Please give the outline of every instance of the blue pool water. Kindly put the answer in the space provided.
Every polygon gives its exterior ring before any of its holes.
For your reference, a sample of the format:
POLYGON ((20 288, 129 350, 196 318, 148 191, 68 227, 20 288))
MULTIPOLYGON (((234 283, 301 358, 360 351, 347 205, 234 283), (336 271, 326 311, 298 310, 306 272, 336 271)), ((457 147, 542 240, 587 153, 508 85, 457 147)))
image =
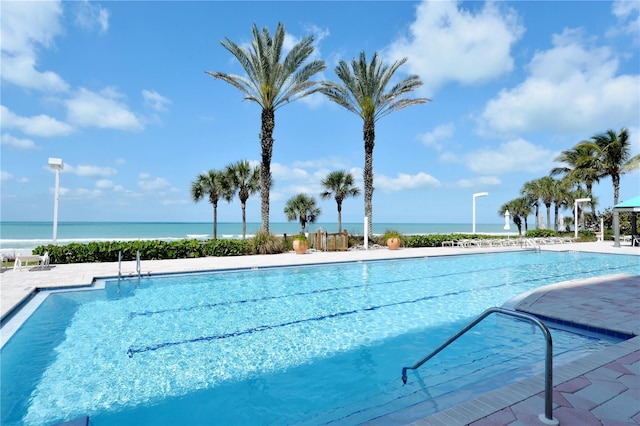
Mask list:
MULTIPOLYGON (((88 415, 93 425, 159 424, 357 424, 413 405, 405 420, 427 415, 514 380, 542 371, 545 339, 527 323, 493 315, 409 377, 408 385, 401 384, 401 368, 415 362, 484 310, 539 286, 565 280, 617 273, 640 274, 639 257, 577 253, 543 253, 527 252, 269 269, 107 281, 101 290, 64 292, 51 294, 1 350, 2 425, 44 425, 88 415)), ((553 329, 555 364, 607 346, 613 342, 553 329)))

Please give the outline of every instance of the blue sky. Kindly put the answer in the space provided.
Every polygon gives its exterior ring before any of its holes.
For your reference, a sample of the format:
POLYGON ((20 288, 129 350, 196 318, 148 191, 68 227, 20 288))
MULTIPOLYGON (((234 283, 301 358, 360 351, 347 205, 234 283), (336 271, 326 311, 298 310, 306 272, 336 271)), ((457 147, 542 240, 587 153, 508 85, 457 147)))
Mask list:
MULTIPOLYGON (((318 79, 336 79, 333 71, 338 61, 376 52, 388 63, 406 56, 408 61, 397 74, 417 73, 425 84, 416 95, 433 98, 433 102, 399 111, 377 121, 374 157, 373 222, 471 223, 472 193, 488 191, 490 195, 477 200, 477 223, 502 223, 497 211, 502 204, 518 196, 524 182, 547 175, 558 153, 600 132, 627 127, 631 134, 634 155, 640 152, 640 3, 635 1, 396 2, 171 2, 1 1, 1 220, 51 221, 53 214, 54 173, 47 166, 48 157, 62 158, 66 167, 60 175, 59 221, 211 221, 212 208, 206 201, 195 204, 190 197, 190 184, 199 173, 245 159, 259 163, 260 107, 243 101, 240 91, 205 74, 205 70, 241 74, 241 68, 219 42, 226 37, 241 45, 250 42, 252 24, 274 30, 279 21, 286 26, 288 47, 309 34, 316 36, 315 58, 326 60, 327 68, 318 79)), ((277 110, 272 165, 271 222, 286 222, 282 207, 296 193, 320 194, 320 180, 333 170, 350 170, 361 187, 364 162, 361 119, 317 94, 277 110)), ((363 196, 344 201, 344 222, 362 222, 363 196)), ((623 176, 620 200, 640 194, 640 173, 623 176)), ((614 202, 610 178, 595 186, 600 211, 614 202)), ((241 221, 240 204, 220 202, 218 221, 241 221)), ((318 201, 323 212, 318 221, 333 222, 337 217, 335 201, 318 201)), ((260 222, 260 195, 254 195, 247 204, 248 221, 260 222)))

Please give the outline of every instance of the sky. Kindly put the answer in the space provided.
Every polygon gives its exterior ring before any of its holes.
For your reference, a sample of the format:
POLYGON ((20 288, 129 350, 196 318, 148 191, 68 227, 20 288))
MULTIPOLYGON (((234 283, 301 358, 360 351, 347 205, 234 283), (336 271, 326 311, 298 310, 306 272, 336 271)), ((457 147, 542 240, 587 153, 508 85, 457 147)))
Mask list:
MULTIPOLYGON (((55 174, 48 166, 48 158, 62 158, 65 167, 60 174, 59 221, 126 221, 211 222, 212 206, 205 200, 195 204, 189 190, 198 174, 242 160, 260 164, 260 108, 227 83, 207 75, 204 71, 243 74, 241 67, 220 42, 226 38, 248 47, 253 24, 273 32, 280 21, 286 28, 286 50, 309 34, 315 36, 313 59, 325 60, 327 68, 313 80, 337 80, 334 70, 339 61, 377 53, 387 65, 406 56, 407 62, 396 72, 396 80, 417 73, 424 85, 411 96, 431 98, 431 102, 394 112, 375 123, 373 223, 472 223, 472 194, 489 192, 476 203, 476 223, 504 223, 497 212, 501 205, 518 197, 524 182, 548 175, 558 153, 609 129, 629 129, 633 155, 640 153, 640 1, 515 1, 511 2, 397 1, 288 1, 284 2, 150 1, 1 1, 0 6, 1 32, 0 135, 1 221, 51 221, 53 217, 55 174)), ((289 198, 301 192, 315 196, 322 211, 318 222, 337 222, 336 201, 319 199, 322 178, 335 169, 351 172, 361 190, 364 161, 362 119, 317 93, 277 109, 275 119, 270 222, 287 222, 282 209, 289 198)), ((363 222, 363 195, 344 200, 342 222, 363 222)), ((608 177, 594 187, 599 212, 613 205, 612 182, 608 177)), ((620 201, 640 194, 640 174, 637 170, 622 177, 620 201)), ((241 222, 240 202, 219 202, 218 221, 241 222)), ((260 222, 260 194, 252 195, 247 204, 247 221, 260 222)))

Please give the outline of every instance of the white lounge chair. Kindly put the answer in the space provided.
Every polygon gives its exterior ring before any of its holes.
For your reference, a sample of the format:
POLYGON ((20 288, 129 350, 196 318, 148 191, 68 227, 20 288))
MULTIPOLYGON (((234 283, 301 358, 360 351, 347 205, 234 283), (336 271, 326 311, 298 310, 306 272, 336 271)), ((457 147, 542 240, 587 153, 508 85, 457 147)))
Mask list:
POLYGON ((22 267, 27 266, 29 262, 38 262, 38 266, 42 269, 49 264, 49 256, 47 251, 43 256, 38 255, 16 255, 14 266, 13 270, 22 270, 22 267))

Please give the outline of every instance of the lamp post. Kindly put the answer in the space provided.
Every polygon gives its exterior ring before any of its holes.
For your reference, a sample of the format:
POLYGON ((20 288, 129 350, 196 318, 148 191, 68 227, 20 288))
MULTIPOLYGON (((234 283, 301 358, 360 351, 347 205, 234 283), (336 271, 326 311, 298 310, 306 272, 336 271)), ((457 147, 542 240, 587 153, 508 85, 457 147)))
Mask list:
POLYGON ((473 196, 473 209, 472 214, 473 218, 472 219, 472 233, 475 234, 476 232, 476 199, 477 197, 488 196, 488 192, 483 192, 479 193, 474 193, 473 196))
POLYGON ((53 244, 56 245, 57 235, 58 208, 59 194, 59 176, 60 172, 64 167, 62 159, 58 158, 49 158, 48 163, 50 168, 54 170, 56 174, 55 181, 54 209, 53 226, 53 244))
POLYGON ((581 203, 586 202, 590 202, 592 198, 579 198, 574 201, 574 236, 577 240, 578 234, 578 204, 581 203))

